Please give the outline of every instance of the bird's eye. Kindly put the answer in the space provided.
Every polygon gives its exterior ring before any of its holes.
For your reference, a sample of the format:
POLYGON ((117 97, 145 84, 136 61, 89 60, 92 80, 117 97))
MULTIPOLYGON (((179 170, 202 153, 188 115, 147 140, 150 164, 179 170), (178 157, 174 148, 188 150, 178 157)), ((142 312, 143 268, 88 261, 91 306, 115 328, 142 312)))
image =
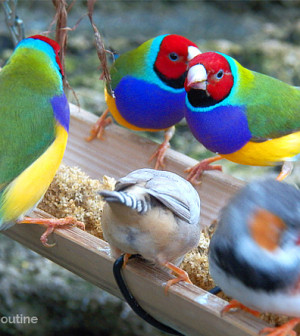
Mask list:
POLYGON ((171 52, 169 55, 169 59, 172 61, 174 61, 178 60, 178 54, 174 52, 171 52))
POLYGON ((221 79, 223 77, 224 73, 224 72, 225 71, 221 70, 216 74, 217 79, 221 79))

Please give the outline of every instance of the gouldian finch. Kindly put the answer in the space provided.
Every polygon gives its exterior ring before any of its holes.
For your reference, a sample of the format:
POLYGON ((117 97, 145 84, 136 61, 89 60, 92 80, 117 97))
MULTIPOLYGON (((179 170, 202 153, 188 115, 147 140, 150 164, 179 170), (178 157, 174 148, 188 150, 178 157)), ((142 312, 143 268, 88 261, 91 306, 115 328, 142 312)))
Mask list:
POLYGON ((101 138, 106 125, 111 122, 111 118, 106 118, 109 111, 120 125, 136 131, 148 131, 152 132, 165 130, 165 140, 151 157, 149 161, 157 157, 155 168, 164 167, 164 158, 166 150, 170 146, 169 142, 175 131, 175 126, 184 116, 185 95, 184 84, 187 68, 187 62, 201 52, 194 43, 182 36, 172 34, 170 35, 162 35, 147 41, 137 48, 118 57, 110 70, 112 92, 108 83, 105 90, 105 96, 108 108, 93 127, 91 131, 91 136, 86 140, 91 140, 95 137, 101 138))
POLYGON ((127 258, 132 254, 139 254, 147 260, 158 266, 172 270, 178 277, 168 281, 165 290, 175 283, 182 280, 190 282, 189 278, 186 272, 178 267, 187 252, 196 246, 199 242, 201 229, 200 220, 200 202, 199 195, 190 183, 176 174, 170 172, 151 169, 140 169, 132 172, 118 181, 113 192, 104 190, 99 192, 106 202, 103 209, 102 226, 104 238, 108 241, 113 256, 117 258, 123 253, 127 253, 127 258))
POLYGON ((277 179, 281 180, 288 176, 292 169, 292 162, 297 160, 300 149, 300 90, 277 79, 244 68, 235 60, 227 55, 215 52, 207 52, 197 56, 190 62, 185 87, 187 92, 185 116, 188 124, 193 134, 207 149, 218 154, 218 156, 204 160, 190 170, 189 180, 194 182, 203 170, 212 169, 221 167, 210 167, 209 164, 222 158, 241 164, 257 166, 272 166, 284 163, 280 174, 277 179))
POLYGON ((222 211, 216 230, 211 240, 209 248, 209 266, 212 277, 227 295, 235 299, 223 309, 223 313, 233 308, 239 308, 258 312, 268 312, 296 317, 277 328, 265 328, 260 333, 275 336, 296 335, 291 331, 300 321, 300 191, 291 185, 271 179, 266 180, 252 182, 239 191, 222 211))
POLYGON ((27 213, 32 210, 43 196, 51 182, 61 162, 67 143, 70 116, 68 103, 62 85, 63 70, 58 55, 60 46, 54 41, 44 36, 37 35, 24 39, 19 43, 5 66, 0 73, 0 114, 1 118, 0 129, 0 230, 6 229, 16 223, 35 223, 48 225, 47 232, 40 238, 47 247, 47 237, 53 230, 56 225, 76 224, 76 220, 72 218, 60 219, 43 219, 23 218, 27 213))

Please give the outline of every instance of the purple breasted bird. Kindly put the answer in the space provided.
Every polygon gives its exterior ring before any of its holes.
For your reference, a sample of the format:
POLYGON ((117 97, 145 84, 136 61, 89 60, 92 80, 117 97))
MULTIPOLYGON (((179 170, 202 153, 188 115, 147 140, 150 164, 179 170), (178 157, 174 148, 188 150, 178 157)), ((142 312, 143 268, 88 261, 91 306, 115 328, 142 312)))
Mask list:
POLYGON ((292 162, 298 159, 300 151, 300 89, 272 77, 246 69, 235 60, 227 55, 215 52, 207 52, 197 56, 190 62, 185 87, 187 92, 185 116, 188 124, 196 139, 211 151, 218 154, 218 156, 204 160, 190 170, 189 181, 195 181, 202 171, 216 168, 220 169, 219 165, 212 168, 209 164, 222 158, 241 164, 257 166, 271 166, 283 164, 282 170, 277 179, 282 180, 292 171, 292 162))
POLYGON ((148 131, 153 132, 165 130, 165 139, 150 159, 157 157, 155 168, 163 167, 165 152, 170 145, 169 142, 175 131, 175 126, 184 116, 184 103, 185 95, 184 84, 187 68, 187 62, 201 52, 195 44, 183 36, 171 34, 158 36, 145 42, 137 48, 121 55, 116 60, 110 70, 112 93, 107 83, 105 95, 108 108, 93 127, 91 131, 91 136, 86 140, 91 140, 96 137, 101 138, 105 126, 113 120, 106 118, 109 111, 120 125, 136 131, 148 131))

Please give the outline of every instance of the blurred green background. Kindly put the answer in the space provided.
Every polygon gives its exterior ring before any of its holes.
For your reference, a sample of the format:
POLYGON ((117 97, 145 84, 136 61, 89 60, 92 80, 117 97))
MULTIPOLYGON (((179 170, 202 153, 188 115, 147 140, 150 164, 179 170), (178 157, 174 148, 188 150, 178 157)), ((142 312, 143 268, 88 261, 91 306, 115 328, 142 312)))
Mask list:
MULTIPOLYGON (((94 20, 103 37, 106 46, 121 53, 136 47, 143 42, 155 36, 166 33, 174 33, 183 35, 197 43, 202 51, 215 50, 227 53, 234 57, 243 65, 249 68, 275 77, 300 87, 300 1, 263 1, 259 0, 229 1, 175 1, 171 0, 159 1, 118 1, 108 0, 95 2, 94 20)), ((29 250, 1 235, 0 256, 0 317, 19 314, 37 316, 40 321, 35 325, 26 325, 0 324, 0 335, 143 335, 162 335, 144 323, 130 311, 127 305, 76 276, 29 250)), ((93 31, 86 16, 75 30, 69 32, 68 47, 66 57, 66 71, 69 82, 78 96, 81 107, 99 115, 104 111, 103 82, 99 79, 101 71, 94 43, 93 31)), ((32 0, 18 1, 18 15, 24 22, 26 36, 47 31, 54 15, 54 8, 51 0, 38 1, 32 0)), ((177 131, 171 143, 173 148, 199 160, 211 155, 192 137, 183 120, 177 127, 177 131)), ((225 172, 246 180, 258 177, 277 175, 276 169, 270 168, 248 167, 221 161, 225 172)), ((13 49, 2 10, 0 14, 0 66, 4 65, 13 49)), ((73 27, 79 18, 87 11, 86 2, 77 0, 69 13, 68 26, 73 27)), ((299 184, 299 164, 287 182, 299 184)), ((144 134, 157 141, 162 141, 163 134, 144 134)), ((75 103, 73 95, 68 93, 69 100, 75 103)), ((49 37, 55 37, 53 31, 49 37)))

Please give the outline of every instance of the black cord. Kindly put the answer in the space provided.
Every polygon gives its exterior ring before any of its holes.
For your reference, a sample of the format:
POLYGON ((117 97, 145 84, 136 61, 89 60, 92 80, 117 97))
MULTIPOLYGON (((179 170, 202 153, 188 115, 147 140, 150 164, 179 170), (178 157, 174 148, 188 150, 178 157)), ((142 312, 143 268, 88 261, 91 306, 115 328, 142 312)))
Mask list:
MULTIPOLYGON (((113 269, 113 273, 118 286, 120 290, 126 301, 135 313, 144 320, 153 326, 162 331, 170 334, 180 336, 184 336, 183 334, 168 326, 160 322, 147 313, 139 304, 131 293, 126 285, 122 276, 121 271, 124 261, 124 255, 122 255, 114 262, 113 269)), ((131 255, 129 259, 136 257, 140 255, 131 255)))
POLYGON ((208 291, 210 293, 216 295, 222 291, 220 287, 216 286, 215 287, 208 291))

